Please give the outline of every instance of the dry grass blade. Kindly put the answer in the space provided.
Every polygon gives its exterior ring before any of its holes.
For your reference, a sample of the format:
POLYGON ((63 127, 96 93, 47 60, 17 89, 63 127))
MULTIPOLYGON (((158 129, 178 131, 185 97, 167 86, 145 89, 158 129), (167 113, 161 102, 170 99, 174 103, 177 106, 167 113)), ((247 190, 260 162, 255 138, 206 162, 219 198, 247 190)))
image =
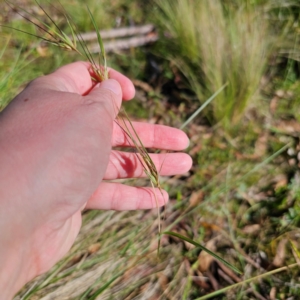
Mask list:
POLYGON ((160 214, 158 203, 157 196, 154 189, 158 188, 163 196, 159 179, 159 173, 154 163, 143 144, 132 123, 130 119, 124 108, 119 116, 119 120, 117 123, 127 136, 130 140, 137 151, 137 157, 141 164, 143 168, 145 173, 150 180, 154 193, 157 208, 159 233, 159 235, 161 231, 160 214), (124 116, 123 118, 122 113, 124 116))
POLYGON ((166 231, 162 233, 168 235, 170 235, 181 239, 182 240, 187 241, 187 242, 192 244, 197 247, 206 252, 219 261, 228 267, 235 272, 239 274, 242 274, 242 272, 238 269, 232 265, 216 254, 200 244, 191 239, 187 237, 182 235, 175 232, 166 231))

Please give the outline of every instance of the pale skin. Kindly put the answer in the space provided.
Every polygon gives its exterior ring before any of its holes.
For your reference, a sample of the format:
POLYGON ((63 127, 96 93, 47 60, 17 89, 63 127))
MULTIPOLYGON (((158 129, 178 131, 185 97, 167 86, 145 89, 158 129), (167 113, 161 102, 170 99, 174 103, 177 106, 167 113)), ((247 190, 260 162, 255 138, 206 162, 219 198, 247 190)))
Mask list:
MULTIPOLYGON (((120 147, 128 145, 128 140, 120 128, 114 121, 122 101, 131 100, 135 92, 133 84, 128 78, 114 70, 109 71, 109 79, 97 85, 91 80, 89 63, 78 62, 63 67, 51 74, 34 80, 22 91, 0 115, 0 283, 1 299, 11 299, 18 290, 34 277, 47 271, 69 251, 81 227, 81 214, 83 209, 97 209, 130 210, 155 208, 157 200, 160 207, 169 199, 166 192, 154 192, 152 188, 140 188, 102 181, 121 178, 144 177, 144 172, 135 154, 112 150, 116 146, 120 147)), ((135 129, 146 147, 179 151, 187 147, 189 142, 187 136, 180 130, 168 127, 144 123, 134 123, 135 129)), ((156 154, 151 156, 161 175, 168 175, 185 173, 191 168, 191 157, 183 153, 170 153, 166 154, 156 154)))

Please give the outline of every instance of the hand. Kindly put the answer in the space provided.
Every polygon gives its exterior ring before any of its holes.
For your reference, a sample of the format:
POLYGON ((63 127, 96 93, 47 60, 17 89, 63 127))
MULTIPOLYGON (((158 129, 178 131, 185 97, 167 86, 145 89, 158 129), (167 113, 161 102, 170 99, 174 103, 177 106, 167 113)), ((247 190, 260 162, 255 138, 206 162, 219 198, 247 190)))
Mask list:
MULTIPOLYGON (((81 211, 86 208, 91 209, 106 209, 125 210, 154 208, 158 200, 159 206, 164 205, 168 198, 167 193, 154 192, 152 188, 137 188, 115 183, 102 182, 103 179, 114 179, 146 176, 136 154, 111 150, 116 146, 120 147, 130 145, 124 132, 114 121, 123 100, 130 100, 134 95, 134 87, 130 80, 114 70, 109 71, 110 79, 98 84, 93 83, 89 72, 90 64, 82 62, 78 62, 63 67, 51 74, 37 79, 30 83, 11 103, 0 115, 0 264, 0 290, 5 299, 13 296, 23 285, 36 276, 47 271, 60 259, 65 255, 72 245, 81 227, 81 211)), ((145 147, 175 150, 181 150, 188 146, 188 139, 182 131, 169 127, 139 123, 133 123, 145 147)), ((153 154, 152 157, 161 175, 179 174, 187 171, 191 166, 191 160, 188 155, 181 153, 153 154)))

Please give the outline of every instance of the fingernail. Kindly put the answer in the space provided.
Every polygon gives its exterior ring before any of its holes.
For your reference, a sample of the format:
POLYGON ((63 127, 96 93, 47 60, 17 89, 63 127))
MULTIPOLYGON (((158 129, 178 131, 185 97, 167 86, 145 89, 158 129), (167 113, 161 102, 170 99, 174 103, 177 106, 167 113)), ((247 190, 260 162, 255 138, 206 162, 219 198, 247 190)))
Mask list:
POLYGON ((117 80, 111 79, 107 79, 109 80, 106 80, 100 83, 100 88, 108 89, 109 90, 115 94, 118 95, 121 93, 121 87, 117 80))

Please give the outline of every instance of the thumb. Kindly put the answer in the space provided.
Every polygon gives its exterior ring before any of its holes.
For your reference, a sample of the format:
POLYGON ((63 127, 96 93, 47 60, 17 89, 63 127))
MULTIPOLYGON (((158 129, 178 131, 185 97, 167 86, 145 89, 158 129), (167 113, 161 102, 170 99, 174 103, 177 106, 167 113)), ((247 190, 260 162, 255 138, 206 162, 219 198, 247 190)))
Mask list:
POLYGON ((112 102, 114 111, 116 115, 117 114, 121 106, 122 102, 122 89, 118 81, 117 81, 113 79, 107 79, 102 82, 97 84, 91 91, 88 95, 89 99, 91 99, 96 102, 112 102))

